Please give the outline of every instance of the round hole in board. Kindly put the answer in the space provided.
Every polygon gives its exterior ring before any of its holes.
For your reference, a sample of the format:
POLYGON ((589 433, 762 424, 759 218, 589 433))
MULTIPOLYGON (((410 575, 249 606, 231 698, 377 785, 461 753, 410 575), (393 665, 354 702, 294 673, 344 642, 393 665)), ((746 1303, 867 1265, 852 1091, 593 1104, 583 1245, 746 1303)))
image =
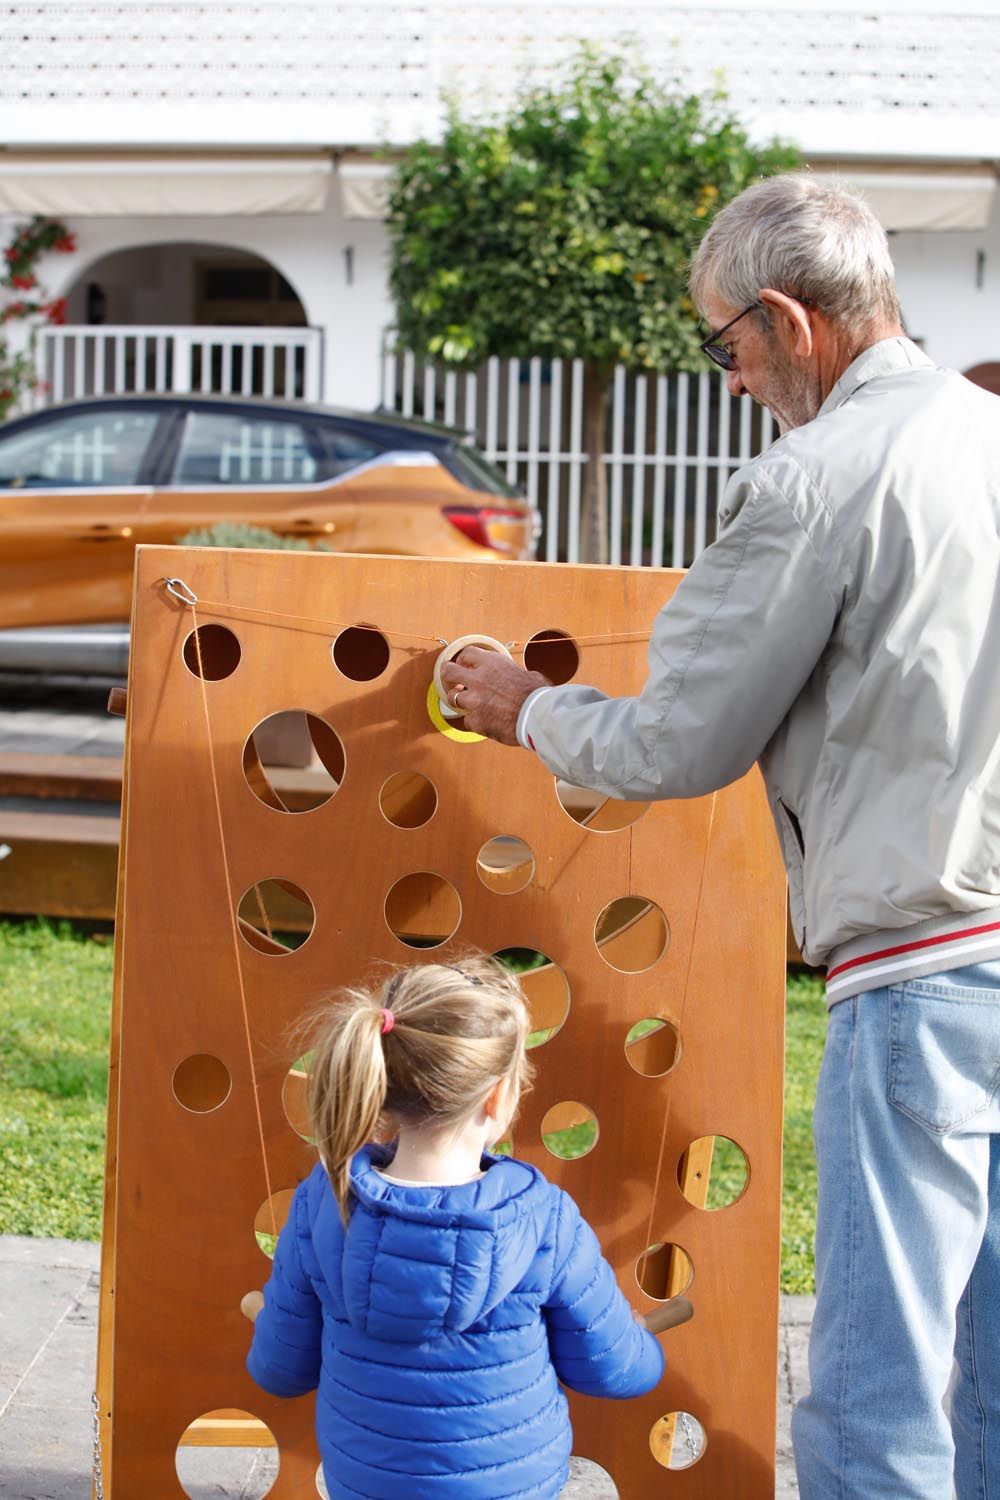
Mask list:
POLYGON ((324 805, 335 795, 343 781, 346 769, 346 756, 342 740, 331 725, 317 715, 302 710, 282 710, 261 721, 253 730, 244 745, 242 765, 247 784, 258 800, 277 811, 295 813, 310 811, 324 805))
POLYGON ((384 913, 388 928, 399 941, 412 948, 433 948, 445 943, 458 928, 461 918, 461 902, 455 887, 441 875, 428 871, 417 871, 397 879, 385 898, 384 913))
POLYGON ((562 810, 580 826, 593 833, 608 833, 620 831, 633 825, 649 810, 650 803, 626 801, 606 796, 591 789, 578 787, 556 778, 554 783, 557 799, 562 810))
POLYGON ((595 925, 595 939, 600 957, 618 972, 637 973, 649 969, 663 957, 669 943, 669 927, 662 911, 657 904, 643 897, 629 895, 611 902, 601 913, 595 925))
POLYGON ((535 874, 535 857, 529 845, 520 837, 508 835, 496 835, 481 846, 477 858, 477 874, 484 885, 493 892, 500 895, 516 894, 530 884, 535 874))
POLYGON ((661 1017, 648 1017, 634 1023, 628 1030, 625 1040, 625 1057, 634 1071, 645 1077, 661 1077, 671 1073, 681 1059, 682 1049, 680 1034, 673 1023, 661 1017))
POLYGON ((283 878, 273 877, 256 882, 246 890, 240 901, 237 913, 239 935, 250 947, 267 956, 282 956, 302 946, 312 932, 315 922, 315 912, 309 896, 296 884, 283 878))
POLYGON ((541 1134, 544 1147, 554 1156, 563 1160, 573 1160, 588 1154, 596 1145, 599 1133, 597 1118, 591 1109, 578 1101, 568 1100, 556 1104, 547 1110, 541 1121, 541 1134))
POLYGON ((706 1432, 700 1421, 689 1413, 679 1411, 670 1413, 660 1418, 650 1430, 649 1443, 652 1456, 662 1467, 672 1470, 689 1469, 703 1457, 707 1444, 706 1432))
POLYGON ((190 1423, 182 1435, 176 1451, 175 1463, 178 1480, 188 1500, 214 1500, 224 1491, 232 1494, 223 1477, 229 1470, 239 1470, 238 1493, 247 1500, 264 1500, 276 1481, 280 1462, 280 1453, 270 1428, 259 1418, 244 1410, 229 1408, 205 1412, 190 1423))
POLYGON ((570 987, 564 971, 544 954, 529 948, 509 948, 495 952, 493 958, 516 972, 529 1010, 530 1028, 526 1044, 529 1049, 543 1045, 551 1040, 561 1029, 569 1015, 571 999, 570 987))
POLYGON ((579 666, 579 651, 577 645, 566 632, 553 628, 536 632, 524 646, 523 657, 525 669, 543 674, 553 685, 565 684, 574 676, 579 666))
POLYGON ((385 636, 375 627, 366 623, 360 623, 343 629, 332 645, 332 657, 335 665, 342 675, 353 681, 365 682, 374 680, 382 674, 388 666, 391 654, 389 644, 385 636))
POLYGON ((232 1086, 231 1074, 225 1064, 215 1055, 202 1053, 192 1055, 183 1060, 175 1069, 172 1078, 172 1088, 175 1098, 182 1107, 194 1113, 208 1113, 222 1105, 228 1097, 232 1086))
POLYGON ((185 666, 195 676, 207 681, 217 681, 229 677, 238 667, 241 657, 241 645, 235 634, 226 627, 215 624, 199 626, 189 633, 184 642, 182 653, 185 666))
POLYGON ((743 1196, 749 1181, 749 1165, 745 1153, 737 1143, 725 1136, 704 1136, 694 1140, 681 1155, 677 1175, 682 1194, 694 1206, 711 1212, 730 1207, 743 1196))
POLYGON ((308 1110, 307 1095, 309 1071, 312 1055, 311 1051, 298 1059, 292 1065, 283 1081, 281 1098, 285 1116, 292 1128, 305 1140, 312 1141, 308 1110))
POLYGON ((608 1471, 594 1461, 574 1454, 570 1459, 570 1486, 566 1493, 576 1492, 588 1500, 620 1500, 619 1491, 608 1471))
POLYGON ((664 1241, 649 1246, 637 1259, 635 1266, 636 1283, 646 1295, 658 1301, 666 1301, 683 1294, 690 1288, 694 1278, 693 1263, 685 1250, 675 1244, 664 1241))
POLYGON ((277 1238, 287 1220, 294 1193, 293 1188, 285 1188, 276 1191, 260 1205, 254 1219, 254 1232, 259 1247, 269 1258, 273 1259, 277 1238))
POLYGON ((379 792, 379 804, 381 813, 391 825, 403 829, 412 829, 424 826, 433 817, 438 805, 438 795, 434 784, 422 773, 415 771, 399 771, 386 779, 379 792))

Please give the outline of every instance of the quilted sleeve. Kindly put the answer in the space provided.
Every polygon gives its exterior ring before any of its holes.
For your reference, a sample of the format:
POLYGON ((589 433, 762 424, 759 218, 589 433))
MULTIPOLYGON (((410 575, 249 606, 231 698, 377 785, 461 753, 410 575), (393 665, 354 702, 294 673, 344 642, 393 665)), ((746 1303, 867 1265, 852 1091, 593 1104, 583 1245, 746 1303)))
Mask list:
POLYGON ((636 1321, 594 1234, 568 1195, 560 1191, 556 1231, 553 1282, 544 1310, 552 1360, 560 1381, 582 1394, 622 1398, 643 1394, 659 1383, 665 1363, 659 1341, 636 1321))
POLYGON ((321 1359, 322 1313, 320 1301, 303 1267, 299 1237, 310 1234, 306 1207, 307 1179, 296 1190, 286 1224, 279 1236, 272 1273, 264 1288, 264 1305, 256 1320, 252 1344, 247 1360, 247 1369, 257 1383, 273 1395, 288 1397, 304 1394, 318 1386, 321 1359))

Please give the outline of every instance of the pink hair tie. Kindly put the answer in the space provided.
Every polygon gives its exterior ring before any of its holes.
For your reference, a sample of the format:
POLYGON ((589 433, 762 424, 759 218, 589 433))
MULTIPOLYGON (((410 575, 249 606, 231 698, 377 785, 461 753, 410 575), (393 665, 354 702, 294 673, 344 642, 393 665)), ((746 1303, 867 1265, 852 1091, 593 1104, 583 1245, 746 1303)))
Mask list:
POLYGON ((384 1036, 393 1030, 395 1023, 395 1017, 393 1011, 387 1008, 382 1008, 381 1012, 382 1016, 382 1023, 381 1032, 384 1036))

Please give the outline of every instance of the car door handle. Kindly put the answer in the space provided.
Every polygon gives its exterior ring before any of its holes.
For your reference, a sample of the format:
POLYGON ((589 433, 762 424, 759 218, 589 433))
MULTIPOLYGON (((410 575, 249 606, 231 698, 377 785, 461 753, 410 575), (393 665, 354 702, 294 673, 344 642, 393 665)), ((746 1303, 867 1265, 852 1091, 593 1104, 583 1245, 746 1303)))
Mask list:
POLYGON ((280 526, 274 528, 278 534, 286 535, 315 536, 319 537, 332 534, 336 529, 336 523, 332 521, 318 522, 311 518, 297 518, 284 527, 280 526))
POLYGON ((95 542, 112 541, 132 538, 134 529, 130 526, 113 526, 105 524, 96 524, 79 534, 76 539, 95 542))

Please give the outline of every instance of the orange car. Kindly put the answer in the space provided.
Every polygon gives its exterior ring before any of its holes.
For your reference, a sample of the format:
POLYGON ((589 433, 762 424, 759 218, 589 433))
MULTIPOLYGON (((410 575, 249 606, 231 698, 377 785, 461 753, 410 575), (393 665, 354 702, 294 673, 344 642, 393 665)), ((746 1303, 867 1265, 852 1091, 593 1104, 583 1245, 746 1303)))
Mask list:
POLYGON ((8 421, 0 430, 0 628, 126 621, 130 612, 133 551, 138 543, 173 543, 193 529, 226 522, 264 527, 279 534, 321 542, 336 551, 491 560, 533 558, 537 536, 537 512, 475 448, 449 429, 389 415, 354 413, 290 403, 236 398, 167 395, 95 397, 8 421))

